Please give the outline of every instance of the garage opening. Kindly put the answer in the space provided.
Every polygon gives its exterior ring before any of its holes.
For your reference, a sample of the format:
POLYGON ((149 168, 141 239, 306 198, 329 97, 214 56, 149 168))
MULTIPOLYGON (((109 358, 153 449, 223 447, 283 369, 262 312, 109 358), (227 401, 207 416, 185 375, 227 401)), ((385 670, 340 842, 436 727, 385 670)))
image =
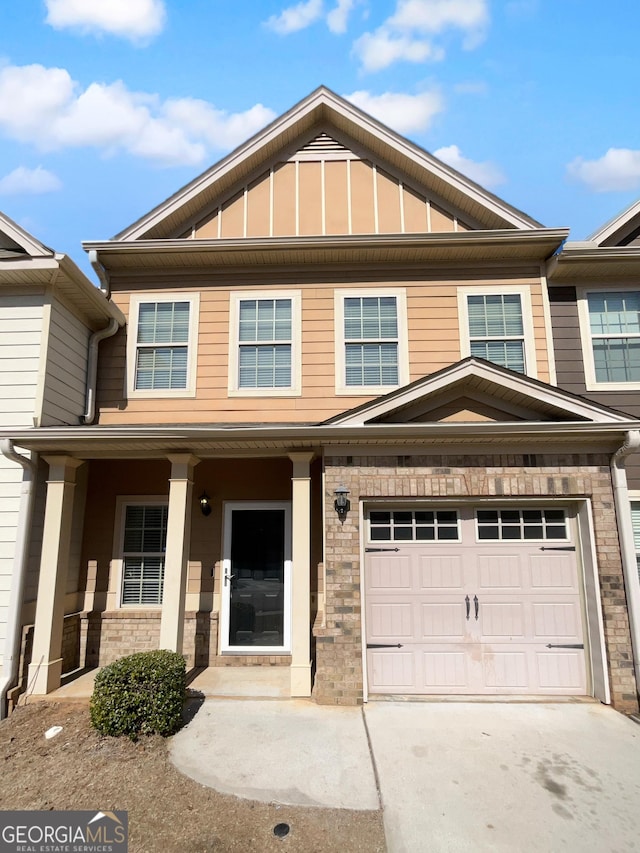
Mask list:
POLYGON ((583 624, 582 581, 578 562, 575 521, 569 509, 556 506, 484 506, 479 507, 427 508, 371 508, 366 514, 364 575, 368 685, 369 693, 398 694, 465 694, 586 695, 588 688, 583 624))

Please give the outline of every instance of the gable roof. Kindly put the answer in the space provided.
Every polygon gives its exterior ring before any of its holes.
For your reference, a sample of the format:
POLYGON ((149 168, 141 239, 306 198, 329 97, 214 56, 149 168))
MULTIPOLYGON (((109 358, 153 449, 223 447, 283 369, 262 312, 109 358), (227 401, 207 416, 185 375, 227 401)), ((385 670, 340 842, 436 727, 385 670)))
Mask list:
POLYGON ((115 319, 120 326, 124 325, 124 315, 84 274, 66 254, 58 253, 46 246, 0 211, 0 293, 3 289, 19 288, 21 293, 28 287, 55 287, 55 292, 63 296, 86 323, 95 328, 103 328, 106 322, 115 319))
POLYGON ((481 410, 503 413, 505 421, 547 422, 573 422, 580 421, 597 424, 610 424, 628 422, 628 416, 609 408, 479 358, 470 357, 381 397, 329 419, 326 424, 349 426, 363 426, 371 424, 409 422, 423 420, 438 419, 438 412, 445 406, 450 406, 457 398, 465 407, 473 400, 481 410))
POLYGON ((587 238, 590 241, 601 247, 618 247, 625 246, 640 233, 640 199, 616 215, 587 238))
POLYGON ((256 172, 259 166, 287 147, 295 146, 294 150, 318 144, 316 139, 326 133, 337 144, 327 131, 334 127, 337 136, 345 136, 402 172, 479 223, 484 229, 533 229, 542 227, 538 222, 496 196, 326 88, 321 86, 261 131, 140 219, 114 237, 114 241, 133 241, 143 239, 164 239, 176 237, 188 222, 202 210, 213 204, 229 188, 256 172))

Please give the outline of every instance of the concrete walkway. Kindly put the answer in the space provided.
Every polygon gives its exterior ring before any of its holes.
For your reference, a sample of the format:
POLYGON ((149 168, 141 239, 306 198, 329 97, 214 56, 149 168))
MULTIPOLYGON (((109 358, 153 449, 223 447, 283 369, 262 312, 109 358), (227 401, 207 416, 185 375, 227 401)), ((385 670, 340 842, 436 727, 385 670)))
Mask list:
POLYGON ((191 723, 172 739, 171 757, 183 773, 220 791, 247 798, 288 804, 363 809, 379 808, 375 770, 378 774, 389 853, 482 853, 486 851, 521 853, 620 853, 640 849, 640 726, 599 703, 563 703, 371 702, 364 709, 318 706, 306 700, 241 700, 207 699, 191 723))

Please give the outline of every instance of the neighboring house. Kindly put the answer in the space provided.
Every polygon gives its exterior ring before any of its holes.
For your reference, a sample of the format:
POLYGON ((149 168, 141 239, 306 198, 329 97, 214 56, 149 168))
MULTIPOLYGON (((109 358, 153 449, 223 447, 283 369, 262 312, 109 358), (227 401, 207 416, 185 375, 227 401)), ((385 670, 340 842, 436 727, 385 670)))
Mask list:
MULTIPOLYGON (((88 362, 105 328, 113 335, 124 317, 65 254, 53 252, 4 215, 0 214, 0 425, 5 430, 78 424, 87 413, 88 362)), ((0 444, 0 571, 0 705, 4 711, 4 694, 15 682, 20 653, 24 653, 21 625, 33 623, 47 466, 34 455, 18 456, 7 439, 0 444)), ((62 588, 58 617, 77 612, 79 549, 71 554, 66 587, 62 588)), ((78 636, 71 618, 65 629, 65 654, 72 668, 78 667, 78 636)))
POLYGON ((286 666, 292 696, 314 696, 319 702, 353 704, 372 694, 587 695, 635 712, 638 698, 616 514, 626 507, 623 456, 640 423, 631 415, 557 387, 545 264, 567 239, 567 229, 547 229, 322 87, 114 239, 84 246, 128 325, 101 346, 95 425, 13 430, 15 444, 46 456, 50 466, 30 690, 44 694, 60 684, 60 600, 69 581, 62 553, 70 523, 73 485, 80 471, 86 479, 80 570, 73 582, 78 596, 87 666, 99 665, 136 650, 161 647, 182 651, 191 666, 286 666))

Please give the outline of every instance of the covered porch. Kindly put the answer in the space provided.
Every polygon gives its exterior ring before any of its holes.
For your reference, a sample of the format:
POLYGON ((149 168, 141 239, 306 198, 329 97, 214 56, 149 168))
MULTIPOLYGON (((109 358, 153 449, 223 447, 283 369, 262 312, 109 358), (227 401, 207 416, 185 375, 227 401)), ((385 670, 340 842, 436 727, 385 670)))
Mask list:
POLYGON ((48 469, 42 516, 43 530, 28 668, 27 691, 33 696, 88 689, 90 675, 63 686, 63 675, 74 669, 91 671, 129 653, 160 648, 180 652, 199 681, 193 689, 223 691, 204 695, 242 695, 245 689, 265 690, 275 695, 310 697, 312 686, 311 626, 318 607, 318 567, 322 558, 321 464, 312 448, 265 448, 221 449, 193 442, 188 446, 136 449, 82 440, 62 453, 49 448, 41 457, 48 469))

